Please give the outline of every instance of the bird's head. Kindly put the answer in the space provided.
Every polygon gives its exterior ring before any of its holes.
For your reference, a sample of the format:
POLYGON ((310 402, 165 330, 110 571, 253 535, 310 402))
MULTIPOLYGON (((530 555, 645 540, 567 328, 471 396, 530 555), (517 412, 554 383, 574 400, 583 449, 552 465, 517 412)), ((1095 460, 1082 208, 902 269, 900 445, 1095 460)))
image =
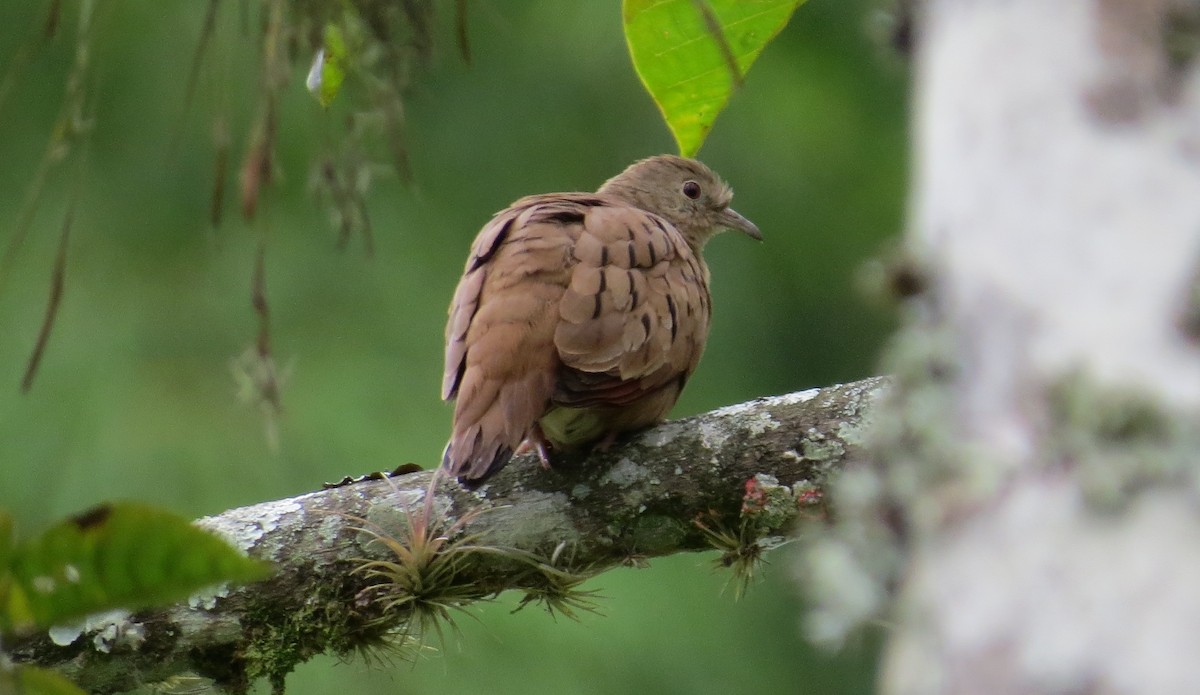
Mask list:
POLYGON ((725 229, 738 230, 759 241, 763 237, 757 226, 731 208, 732 190, 710 169, 699 161, 671 155, 660 155, 637 161, 601 186, 599 193, 612 195, 642 209, 660 215, 675 226, 698 252, 713 235, 725 229))

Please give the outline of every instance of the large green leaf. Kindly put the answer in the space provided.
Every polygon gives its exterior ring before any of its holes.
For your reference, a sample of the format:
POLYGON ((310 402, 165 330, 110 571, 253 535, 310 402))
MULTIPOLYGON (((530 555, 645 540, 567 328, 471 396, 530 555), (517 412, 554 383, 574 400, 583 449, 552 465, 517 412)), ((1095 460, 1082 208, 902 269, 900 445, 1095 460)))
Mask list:
POLYGON ((802 0, 623 0, 623 19, 626 38, 636 71, 660 109, 684 156, 694 156, 701 146, 715 120, 750 67, 765 47, 784 27, 802 0))
POLYGON ((141 504, 121 503, 101 506, 56 525, 39 536, 20 542, 12 549, 7 568, 0 566, 0 632, 47 626, 117 607, 132 609, 178 600, 205 586, 225 581, 240 582, 262 579, 270 572, 267 564, 246 557, 215 534, 199 529, 181 516, 141 504))

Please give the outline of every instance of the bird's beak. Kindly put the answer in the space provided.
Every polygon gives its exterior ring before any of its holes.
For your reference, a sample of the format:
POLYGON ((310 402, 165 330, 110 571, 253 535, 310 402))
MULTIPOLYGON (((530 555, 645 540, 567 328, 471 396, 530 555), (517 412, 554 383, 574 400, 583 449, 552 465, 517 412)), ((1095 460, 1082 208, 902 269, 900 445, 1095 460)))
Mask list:
POLYGON ((757 226, 752 222, 735 211, 731 208, 727 208, 720 213, 718 220, 721 226, 731 229, 740 231, 744 233, 755 240, 762 241, 763 235, 757 226))

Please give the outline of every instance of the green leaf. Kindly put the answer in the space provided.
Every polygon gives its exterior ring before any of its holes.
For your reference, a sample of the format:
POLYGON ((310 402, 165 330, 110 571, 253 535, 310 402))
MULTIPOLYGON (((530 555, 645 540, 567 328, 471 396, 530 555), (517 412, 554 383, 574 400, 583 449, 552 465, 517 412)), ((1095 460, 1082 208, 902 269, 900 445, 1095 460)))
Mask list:
POLYGON ((725 108, 731 95, 762 50, 784 27, 802 0, 623 0, 624 31, 634 66, 646 88, 656 102, 676 140, 681 154, 690 157, 698 152, 719 113, 725 108))
POLYGON ((51 670, 30 666, 19 665, 7 670, 0 665, 0 693, 19 693, 23 695, 86 695, 86 693, 63 676, 51 670))
POLYGON ((323 46, 315 58, 307 79, 307 87, 323 107, 328 107, 337 95, 344 80, 346 63, 348 55, 347 45, 341 29, 336 24, 330 24, 325 27, 323 46))
POLYGON ((44 627, 116 607, 132 609, 178 600, 203 587, 220 582, 242 582, 260 579, 269 574, 269 565, 246 557, 219 537, 199 528, 180 516, 142 504, 120 503, 101 506, 51 527, 40 536, 21 542, 13 549, 8 578, 0 571, 0 631, 44 627))

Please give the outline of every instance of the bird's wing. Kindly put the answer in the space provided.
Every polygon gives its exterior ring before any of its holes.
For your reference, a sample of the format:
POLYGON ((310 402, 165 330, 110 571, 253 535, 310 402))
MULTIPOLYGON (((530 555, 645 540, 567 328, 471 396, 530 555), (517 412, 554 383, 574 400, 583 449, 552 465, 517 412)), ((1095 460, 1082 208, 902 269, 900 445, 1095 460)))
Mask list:
MULTIPOLYGON (((638 402, 654 403, 656 412, 668 410, 699 360, 709 330, 710 308, 706 268, 675 228, 659 216, 624 204, 588 207, 571 251, 572 263, 568 285, 559 303, 554 342, 563 366, 553 397, 555 403, 570 407, 633 406, 638 402), (646 399, 647 395, 665 388, 674 388, 675 394, 669 398, 646 399)), ((666 415, 663 411, 636 418, 648 424, 666 415)))
POLYGON ((604 202, 589 194, 558 194, 524 198, 498 214, 482 229, 474 242, 451 305, 447 324, 443 399, 456 399, 452 436, 443 457, 444 468, 464 482, 477 484, 503 466, 549 405, 560 364, 554 340, 560 302, 571 278, 572 248, 580 234, 587 209, 604 202))

